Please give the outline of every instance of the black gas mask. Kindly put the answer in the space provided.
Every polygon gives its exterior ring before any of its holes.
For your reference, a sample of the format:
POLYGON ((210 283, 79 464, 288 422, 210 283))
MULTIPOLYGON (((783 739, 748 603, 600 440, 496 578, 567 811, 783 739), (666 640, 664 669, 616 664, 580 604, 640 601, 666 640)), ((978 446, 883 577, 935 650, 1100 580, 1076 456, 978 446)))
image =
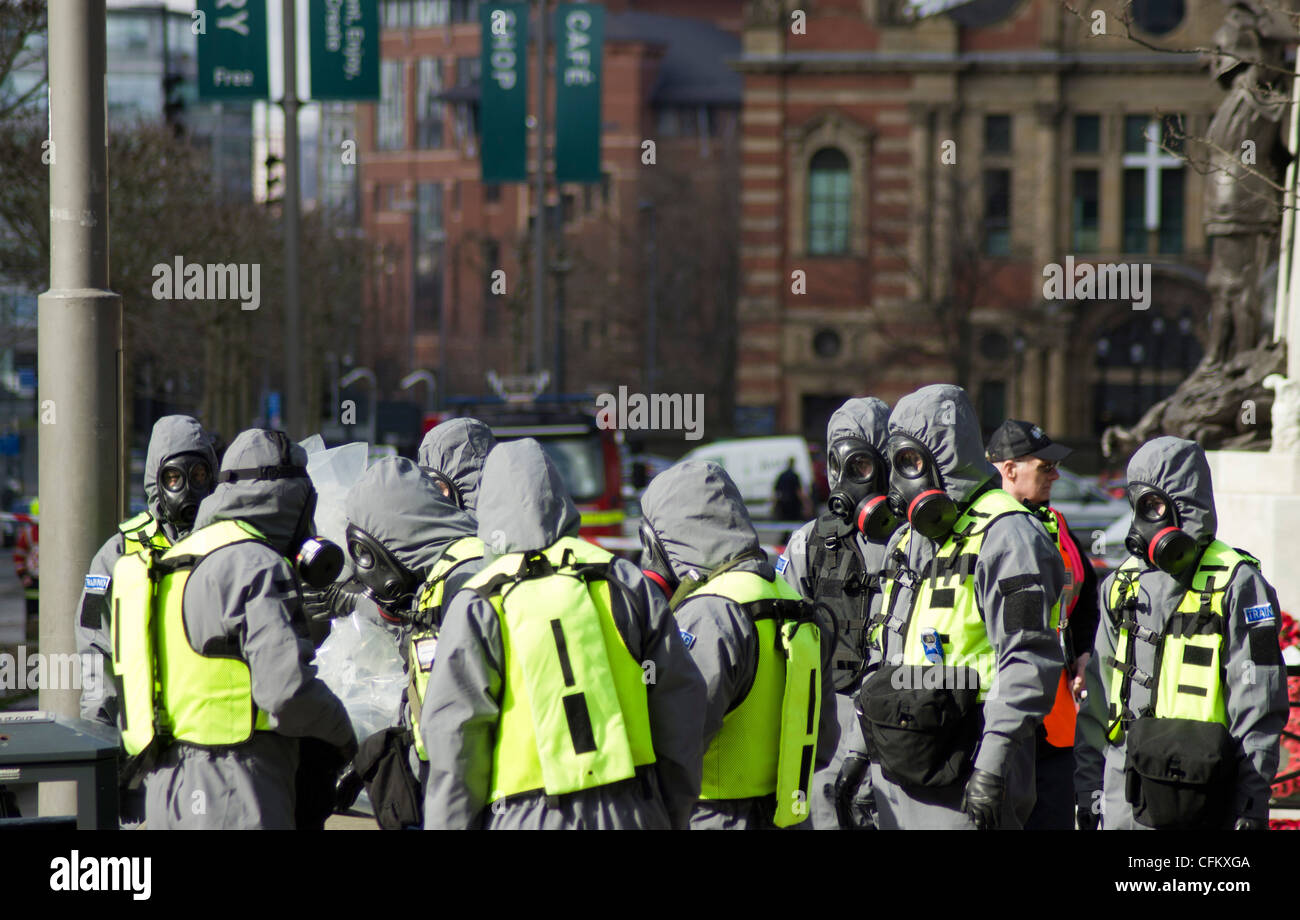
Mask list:
POLYGON ((287 555, 294 559, 295 569, 302 582, 310 588, 321 589, 336 581, 343 569, 343 550, 331 541, 312 534, 317 495, 305 467, 292 463, 292 443, 283 432, 275 431, 279 448, 279 464, 270 466, 224 470, 217 477, 218 483, 226 483, 288 479, 307 479, 309 494, 302 508, 287 550, 287 555))
POLYGON ((461 510, 465 508, 464 502, 459 490, 451 479, 440 471, 430 467, 420 467, 421 471, 438 485, 447 500, 461 510))
POLYGON ((947 536, 960 515, 956 504, 946 493, 938 466, 929 449, 919 440, 903 434, 893 434, 889 439, 887 451, 890 458, 889 501, 891 509, 898 517, 903 518, 921 535, 933 541, 941 540, 947 536))
POLYGON ((1178 576, 1197 560, 1200 548, 1194 539, 1180 527, 1181 522, 1175 503, 1166 492, 1149 483, 1131 482, 1128 488, 1128 498, 1134 512, 1134 519, 1125 540, 1125 547, 1133 555, 1172 575, 1178 576))
POLYGON ((831 442, 828 460, 829 476, 834 485, 828 501, 829 511, 848 523, 856 525, 860 531, 873 540, 884 542, 901 523, 889 508, 885 493, 887 482, 887 467, 882 457, 867 440, 856 437, 843 437, 831 442))
POLYGON ((207 458, 196 452, 185 452, 171 455, 161 464, 156 479, 159 499, 165 519, 181 531, 189 531, 194 524, 200 502, 212 492, 215 487, 211 466, 207 458))
POLYGON ((674 575, 672 567, 664 547, 649 522, 643 519, 638 533, 642 548, 641 567, 648 578, 656 583, 669 598, 679 586, 679 579, 674 575))
POLYGON ((354 577, 364 586, 365 594, 385 612, 404 619, 409 617, 414 604, 415 594, 421 583, 420 577, 400 563, 392 553, 370 534, 350 522, 346 531, 348 551, 351 558, 354 577))

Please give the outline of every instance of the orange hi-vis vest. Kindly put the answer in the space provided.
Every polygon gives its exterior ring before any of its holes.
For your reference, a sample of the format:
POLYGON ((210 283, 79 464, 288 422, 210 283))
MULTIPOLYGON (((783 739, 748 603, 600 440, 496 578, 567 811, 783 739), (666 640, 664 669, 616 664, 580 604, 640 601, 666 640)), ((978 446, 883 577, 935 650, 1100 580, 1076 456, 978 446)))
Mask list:
MULTIPOLYGON (((1069 539, 1067 525, 1062 515, 1054 509, 1049 508, 1051 520, 1040 517, 1062 556, 1065 569, 1065 583, 1060 600, 1060 620, 1058 631, 1066 625, 1078 600, 1084 577, 1086 564, 1073 540, 1069 539)), ((1077 712, 1069 685, 1072 675, 1063 667, 1059 677, 1055 701, 1052 708, 1043 720, 1049 745, 1060 748, 1072 748, 1074 744, 1077 712)))

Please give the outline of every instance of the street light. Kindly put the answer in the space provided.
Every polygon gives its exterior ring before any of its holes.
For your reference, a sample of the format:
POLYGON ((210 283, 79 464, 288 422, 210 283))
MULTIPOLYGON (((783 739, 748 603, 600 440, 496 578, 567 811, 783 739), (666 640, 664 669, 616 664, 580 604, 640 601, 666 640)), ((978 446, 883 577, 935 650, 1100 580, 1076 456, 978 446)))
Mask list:
POLYGON ((426 414, 434 412, 434 397, 436 390, 436 381, 434 376, 429 370, 416 370, 405 376, 400 382, 401 389, 406 390, 410 389, 417 384, 423 382, 427 384, 426 397, 426 414))
POLYGON ((376 376, 370 369, 363 367, 358 367, 349 372, 339 380, 339 386, 341 390, 349 387, 362 380, 367 380, 371 388, 371 402, 368 414, 368 441, 372 447, 376 439, 377 429, 377 420, 376 416, 378 389, 376 376))

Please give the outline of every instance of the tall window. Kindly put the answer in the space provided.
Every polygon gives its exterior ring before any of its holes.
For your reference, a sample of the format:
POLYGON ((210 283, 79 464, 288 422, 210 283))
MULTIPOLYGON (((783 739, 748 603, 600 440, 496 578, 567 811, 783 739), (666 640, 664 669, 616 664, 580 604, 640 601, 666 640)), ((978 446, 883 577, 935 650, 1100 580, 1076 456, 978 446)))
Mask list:
POLYGON ((1167 116, 1163 120, 1141 115, 1125 117, 1123 236, 1125 252, 1177 254, 1183 251, 1184 178, 1183 161, 1177 154, 1183 149, 1178 116, 1167 116))
POLYGON ((984 211, 983 225, 984 237, 984 251, 986 255, 1003 256, 1010 254, 1010 203, 1011 173, 1006 169, 985 169, 983 176, 983 189, 984 211))
POLYGON ((443 296, 443 282, 445 234, 443 215, 443 186, 439 183, 419 183, 417 187, 415 277, 415 325, 417 330, 437 330, 443 296))
POLYGON ((1071 217, 1072 239, 1072 247, 1075 252, 1085 253, 1098 251, 1099 245, 1099 178, 1097 170, 1074 170, 1071 217))
POLYGON ((387 29, 396 29, 407 28, 411 27, 412 5, 412 0, 384 0, 381 6, 381 27, 387 29))
POLYGON ((1077 115, 1074 119, 1074 152, 1083 154, 1100 152, 1100 117, 1096 115, 1077 115))
POLYGON ((989 154, 1010 154, 1012 145, 1011 136, 1011 117, 1007 115, 986 115, 984 121, 984 153, 989 154))
MULTIPOLYGON (((478 105, 472 102, 458 102, 454 108, 454 127, 457 146, 467 151, 476 149, 478 134, 478 105)), ((456 58, 456 86, 469 88, 480 81, 481 60, 478 55, 456 58)))
POLYGON ((417 121, 417 147, 421 149, 436 149, 443 147, 444 103, 436 98, 443 90, 443 67, 441 59, 424 57, 418 60, 416 113, 417 121))
POLYGON ((479 8, 481 0, 451 0, 451 19, 452 23, 478 22, 479 8))
POLYGON ((849 247, 851 185, 848 159, 842 151, 834 148, 823 148, 813 155, 809 166, 807 241, 808 253, 812 255, 836 255, 848 253, 849 247))
POLYGON ((425 28, 440 25, 445 25, 449 20, 449 0, 416 0, 414 11, 414 26, 418 28, 425 28))
POLYGON ((405 73, 404 62, 384 60, 381 64, 381 96, 376 124, 376 145, 379 150, 399 150, 405 148, 405 73))

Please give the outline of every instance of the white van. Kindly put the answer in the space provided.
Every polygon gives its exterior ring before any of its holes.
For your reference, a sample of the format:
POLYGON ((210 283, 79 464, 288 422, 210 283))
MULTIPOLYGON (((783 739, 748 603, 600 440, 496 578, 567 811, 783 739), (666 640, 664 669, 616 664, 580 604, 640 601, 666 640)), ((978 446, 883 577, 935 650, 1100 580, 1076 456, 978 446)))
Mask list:
POLYGON ((713 461, 722 466, 737 485, 752 517, 766 519, 772 518, 773 488, 777 478, 793 457, 794 466, 806 495, 811 488, 814 474, 811 459, 806 441, 799 435, 744 438, 718 441, 696 448, 685 455, 682 459, 713 461))

